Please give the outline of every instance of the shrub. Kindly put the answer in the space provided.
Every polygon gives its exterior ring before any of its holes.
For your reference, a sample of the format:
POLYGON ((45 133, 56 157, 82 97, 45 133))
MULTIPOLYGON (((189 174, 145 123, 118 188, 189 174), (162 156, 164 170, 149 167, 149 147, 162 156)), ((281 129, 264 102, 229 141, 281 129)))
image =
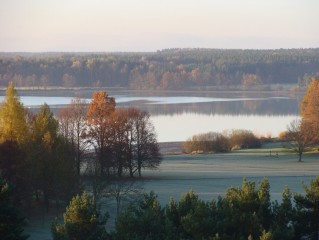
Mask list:
POLYGON ((232 130, 228 135, 231 148, 232 149, 254 148, 257 148, 261 146, 261 142, 251 131, 247 130, 232 130))
POLYGON ((184 143, 183 148, 184 152, 187 153, 201 153, 216 152, 214 153, 220 152, 224 152, 228 150, 229 148, 229 142, 227 138, 221 134, 212 132, 207 132, 209 133, 198 134, 193 136, 184 143))

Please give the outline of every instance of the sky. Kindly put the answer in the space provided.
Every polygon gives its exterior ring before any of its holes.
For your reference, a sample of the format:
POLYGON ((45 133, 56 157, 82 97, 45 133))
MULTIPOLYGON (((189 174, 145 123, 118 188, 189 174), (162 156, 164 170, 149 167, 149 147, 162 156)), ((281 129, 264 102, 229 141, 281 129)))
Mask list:
POLYGON ((247 49, 307 48, 319 48, 319 0, 313 0, 0 0, 0 52, 57 52, 138 52, 155 51, 168 48, 204 48, 247 49))

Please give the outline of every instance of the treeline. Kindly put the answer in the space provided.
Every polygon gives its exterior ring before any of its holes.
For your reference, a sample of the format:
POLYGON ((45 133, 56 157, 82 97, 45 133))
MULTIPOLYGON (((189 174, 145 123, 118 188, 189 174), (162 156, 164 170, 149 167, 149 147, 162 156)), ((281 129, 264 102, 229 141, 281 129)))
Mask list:
POLYGON ((311 76, 319 75, 319 49, 289 49, 267 50, 234 50, 212 49, 170 49, 161 51, 146 53, 43 53, 38 54, 0 53, 0 86, 7 86, 10 81, 14 82, 16 86, 39 87, 59 86, 70 87, 120 87, 132 89, 174 90, 189 89, 203 89, 209 87, 230 87, 239 86, 243 89, 268 89, 273 84, 297 84, 301 87, 305 87, 310 81, 311 76))
POLYGON ((319 217, 318 202, 319 178, 310 181, 310 187, 304 185, 305 193, 293 195, 287 186, 283 191, 281 201, 271 201, 269 181, 265 179, 256 186, 255 182, 251 182, 244 179, 241 187, 232 187, 227 189, 225 194, 209 202, 201 200, 198 195, 191 191, 185 195, 178 202, 171 198, 170 203, 162 207, 153 192, 146 194, 142 200, 133 203, 120 214, 116 221, 114 231, 107 231, 104 227, 107 219, 98 210, 94 203, 94 199, 85 193, 72 199, 64 217, 64 223, 54 222, 52 229, 53 239, 108 239, 119 240, 150 239, 154 240, 173 239, 191 239, 236 240, 240 239, 281 240, 319 239, 319 228, 318 221, 319 217), (83 238, 75 238, 79 235, 83 238))
POLYGON ((89 190, 96 198, 102 192, 107 192, 108 183, 112 181, 126 178, 141 177, 143 168, 157 168, 161 161, 161 157, 153 125, 150 121, 148 113, 134 108, 116 108, 115 99, 110 97, 104 92, 94 92, 92 102, 87 103, 80 99, 74 99, 71 104, 60 111, 56 119, 48 105, 44 104, 37 113, 33 113, 24 108, 20 101, 12 82, 7 89, 5 98, 0 107, 0 180, 8 184, 13 190, 12 202, 17 206, 25 207, 30 211, 34 202, 43 204, 47 211, 52 204, 58 206, 67 202, 77 193, 85 189, 89 190))
POLYGON ((183 145, 183 151, 186 153, 213 153, 226 152, 232 150, 247 148, 257 148, 261 146, 261 140, 256 137, 251 131, 247 130, 233 130, 222 133, 209 132, 207 133, 197 134, 188 139, 183 145))

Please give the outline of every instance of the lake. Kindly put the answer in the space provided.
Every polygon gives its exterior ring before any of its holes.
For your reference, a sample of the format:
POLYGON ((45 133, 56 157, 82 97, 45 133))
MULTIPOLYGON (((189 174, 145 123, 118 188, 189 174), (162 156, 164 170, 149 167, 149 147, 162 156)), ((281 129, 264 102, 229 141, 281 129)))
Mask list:
MULTIPOLYGON (((166 142, 183 141, 195 134, 212 131, 217 132, 234 129, 245 129, 250 130, 260 136, 269 136, 276 137, 281 131, 285 131, 288 124, 299 116, 299 104, 303 94, 292 95, 288 93, 239 92, 147 92, 125 91, 109 91, 110 96, 115 97, 118 106, 128 107, 133 106, 149 112, 157 134, 159 142, 166 142)), ((27 90, 18 92, 25 107, 36 110, 41 105, 46 102, 56 112, 61 107, 69 104, 70 100, 76 96, 80 96, 89 102, 92 94, 92 90, 82 90, 26 91, 27 90)), ((0 101, 3 101, 4 92, 1 92, 0 101)))

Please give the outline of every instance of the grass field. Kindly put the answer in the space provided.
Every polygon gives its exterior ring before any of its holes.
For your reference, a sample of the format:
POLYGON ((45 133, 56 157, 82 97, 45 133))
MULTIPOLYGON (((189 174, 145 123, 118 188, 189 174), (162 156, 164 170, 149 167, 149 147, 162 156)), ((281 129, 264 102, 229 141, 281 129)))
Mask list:
MULTIPOLYGON (((213 198, 216 198, 219 194, 223 195, 228 187, 235 187, 240 186, 244 177, 248 180, 257 182, 267 177, 270 183, 271 200, 281 200, 281 194, 286 184, 292 192, 296 192, 303 193, 302 182, 309 184, 309 180, 319 176, 319 153, 308 153, 303 156, 303 162, 298 162, 298 156, 292 152, 282 148, 280 143, 264 144, 261 149, 253 149, 233 151, 231 153, 219 154, 183 155, 165 155, 162 163, 158 170, 144 170, 143 175, 144 179, 141 183, 146 193, 153 191, 157 194, 160 202, 163 205, 169 202, 170 197, 174 197, 175 200, 179 200, 181 196, 190 190, 194 190, 199 195, 201 199, 209 201, 213 198)), ((39 219, 31 221, 27 231, 31 235, 30 239, 50 239, 50 217, 44 217, 39 219)), ((106 210, 114 214, 114 204, 106 205, 106 210)))
POLYGON ((153 190, 158 196, 162 204, 166 204, 171 196, 178 200, 181 195, 187 192, 191 189, 198 193, 203 200, 210 200, 216 197, 220 194, 224 194, 227 188, 233 186, 240 186, 244 177, 251 181, 255 181, 256 183, 265 177, 269 180, 271 188, 272 200, 280 200, 282 192, 286 184, 290 188, 292 192, 303 192, 302 181, 307 184, 311 178, 319 175, 319 153, 304 154, 302 162, 298 162, 298 156, 294 153, 286 149, 282 148, 280 143, 271 143, 263 145, 261 149, 253 149, 233 151, 225 154, 179 155, 175 155, 165 156, 161 165, 157 171, 145 171, 143 176, 150 180, 144 181, 144 187, 145 191, 153 190))

